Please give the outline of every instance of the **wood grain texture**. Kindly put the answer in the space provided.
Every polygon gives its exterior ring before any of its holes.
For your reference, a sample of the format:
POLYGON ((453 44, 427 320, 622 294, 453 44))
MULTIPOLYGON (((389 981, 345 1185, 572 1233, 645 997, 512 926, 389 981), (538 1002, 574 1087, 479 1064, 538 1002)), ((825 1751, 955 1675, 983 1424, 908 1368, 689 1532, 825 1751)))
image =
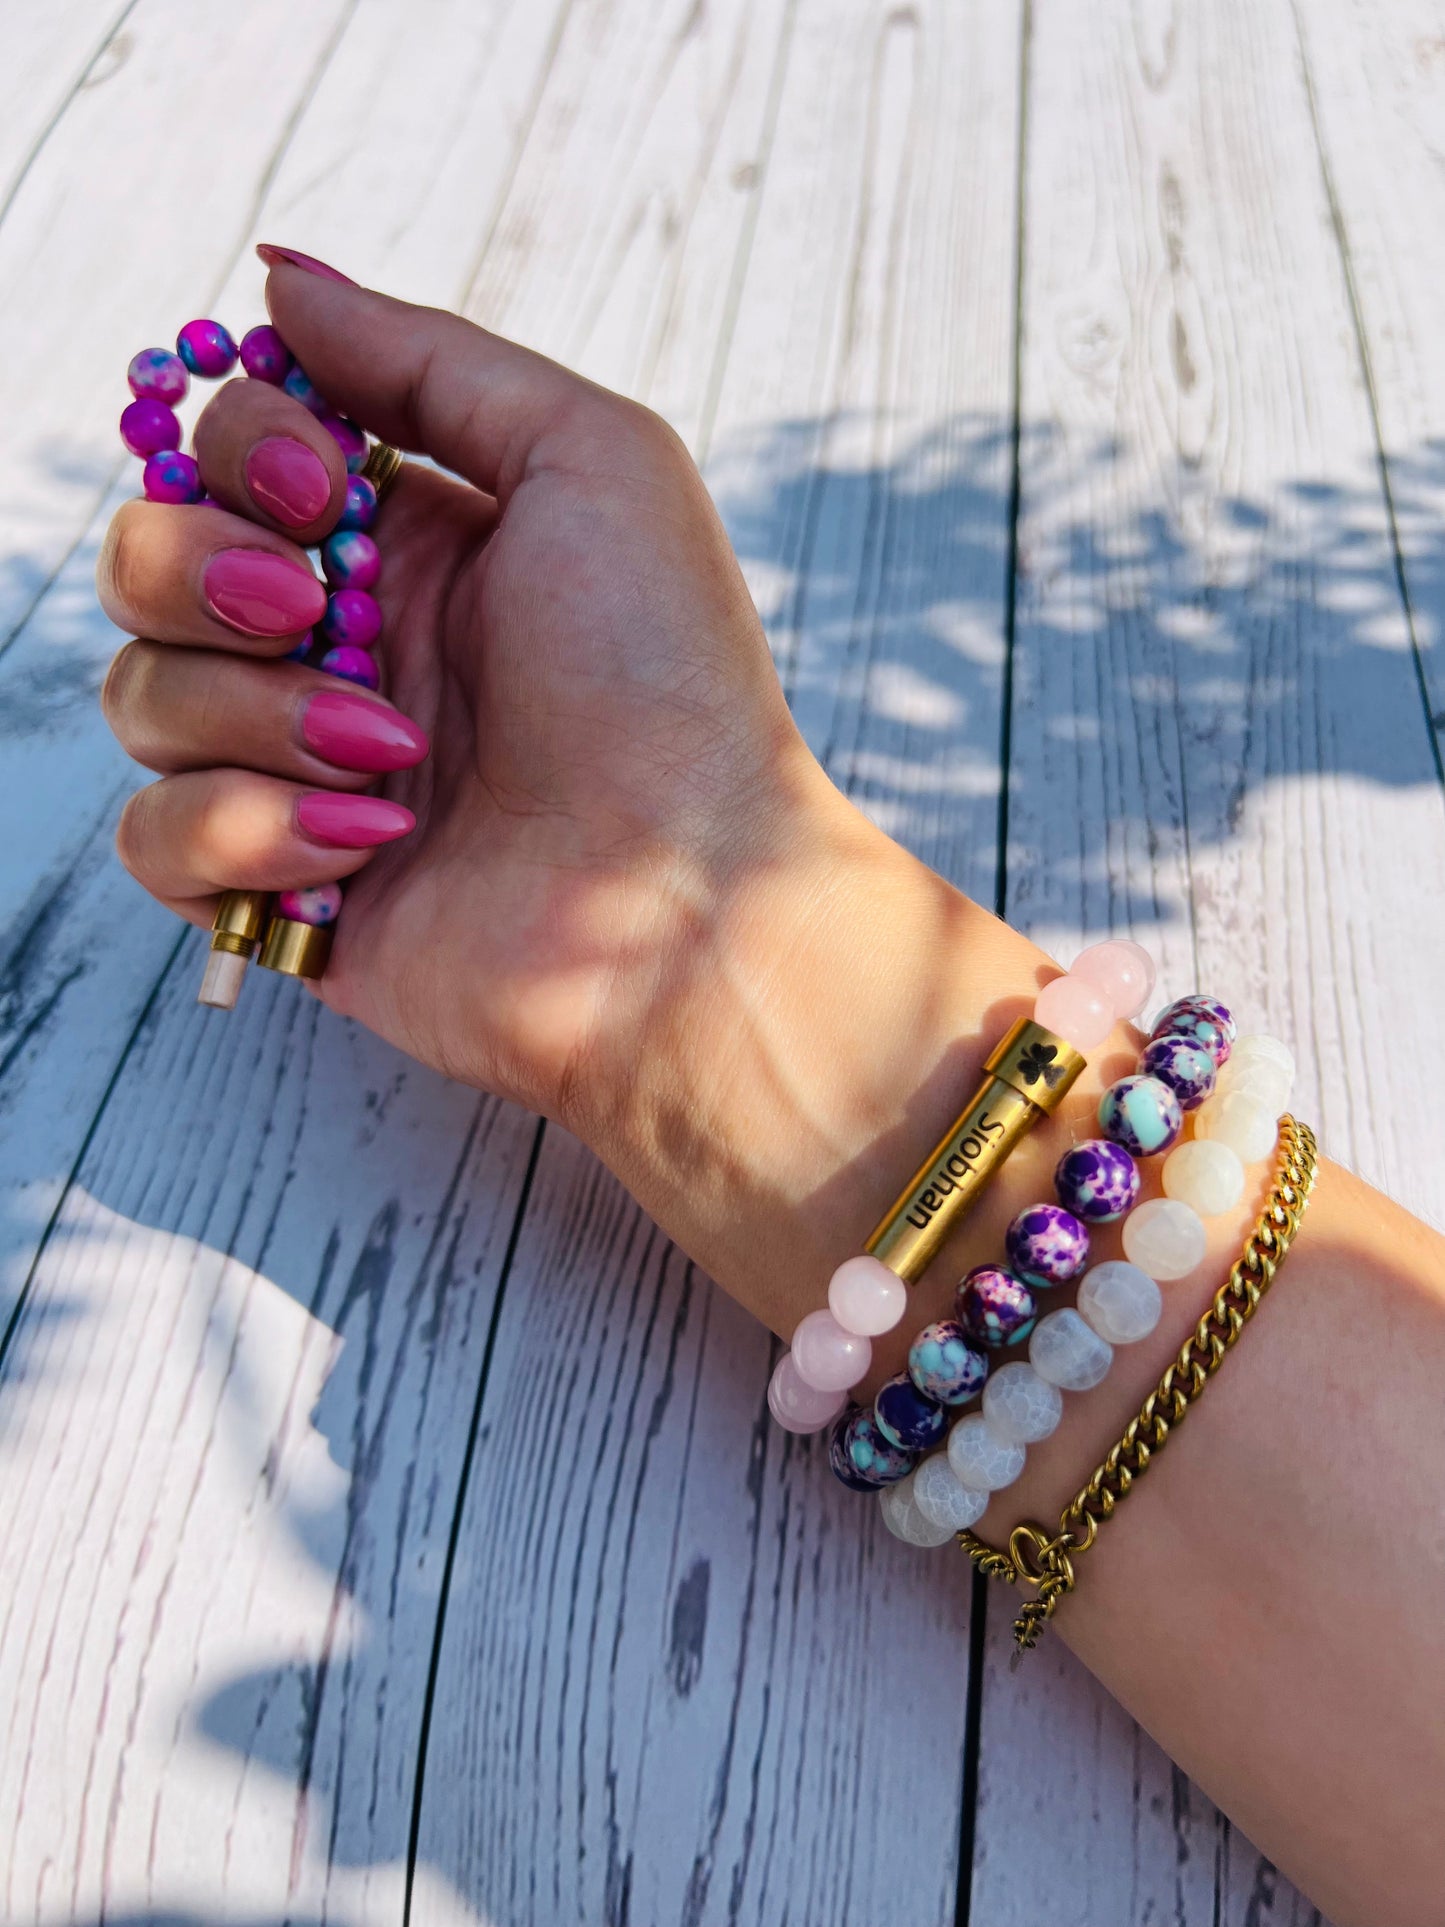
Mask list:
MULTIPOLYGON (((1401 601, 1362 366, 1319 163, 1293 17, 1286 5, 1037 7, 1029 94, 1022 410, 1048 429, 1024 438, 1007 913, 1062 951, 1109 927, 1140 935, 1163 957, 1165 985, 1223 984, 1247 1028, 1271 1028, 1294 1042, 1302 1065, 1298 1102, 1334 1152, 1419 1210, 1433 1206, 1442 1135, 1410 1105, 1407 1070, 1389 1061, 1395 1011, 1426 1003, 1445 907, 1418 886, 1445 858, 1440 788, 1401 601), (1420 930, 1420 947, 1396 941, 1403 925, 1420 930)), ((1033 1917, 1015 1868, 1029 1850, 1058 1919, 1304 1920, 1312 1913, 1060 1651, 1010 1679, 1000 1613, 984 1700, 975 1908, 992 1923, 1033 1917), (1127 1891, 1114 1894, 1123 1839, 1133 1858, 1127 1891)))
MULTIPOLYGON (((526 1921, 891 1921, 905 1892, 911 1918, 949 1923, 955 1914, 965 1723, 967 1581, 900 1549, 828 1479, 816 1448, 782 1440, 765 1419, 768 1339, 672 1253, 588 1155, 548 1130, 504 1303, 449 1593, 423 1780, 419 1857, 484 1918, 526 1921), (542 1384, 563 1388, 568 1428, 559 1454, 518 1453, 542 1384), (913 1722, 928 1724, 933 1770, 913 1771, 913 1722)), ((647 119, 598 93, 588 75, 602 51, 591 33, 562 39, 551 82, 560 103, 534 172, 525 158, 470 305, 477 314, 667 408, 702 449, 814 746, 925 855, 992 895, 1007 536, 1011 313, 995 297, 1012 275, 1018 41, 942 5, 887 18, 862 6, 667 10, 643 36, 610 18, 606 59, 643 62, 647 119), (722 164, 738 183, 730 198, 694 177, 722 164), (704 227, 688 210, 718 197, 723 207, 704 227), (538 238, 523 278, 516 231, 538 238), (606 273, 574 241, 595 234, 606 273)))

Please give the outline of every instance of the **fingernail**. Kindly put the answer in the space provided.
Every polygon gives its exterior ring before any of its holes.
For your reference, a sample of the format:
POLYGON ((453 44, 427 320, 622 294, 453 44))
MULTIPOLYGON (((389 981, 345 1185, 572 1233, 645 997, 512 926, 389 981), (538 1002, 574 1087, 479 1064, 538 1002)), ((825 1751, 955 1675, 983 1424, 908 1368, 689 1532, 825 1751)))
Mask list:
POLYGON ((349 277, 317 259, 302 252, 270 244, 258 244, 255 250, 259 258, 269 267, 281 264, 289 264, 320 277, 350 286, 358 285, 349 277))
POLYGON ((387 843, 408 833, 415 827, 415 815, 403 806, 380 798, 319 792, 303 793, 296 805, 297 822, 303 834, 317 842, 337 847, 365 848, 387 843))
POLYGON ((211 609, 225 623, 248 634, 271 637, 299 633, 317 623, 325 611, 327 598, 324 585, 309 571, 262 550, 236 549, 219 551, 206 564, 202 590, 211 609))
POLYGON ((428 753, 428 738, 422 730, 388 703, 347 692, 321 691, 307 701, 302 712, 302 734, 306 745, 322 758, 340 768, 372 775, 416 766, 428 753))
POLYGON ((246 484, 253 500, 263 512, 292 527, 301 527, 317 520, 330 501, 331 483, 327 467, 318 454, 296 439, 280 436, 263 439, 251 451, 245 461, 246 484))

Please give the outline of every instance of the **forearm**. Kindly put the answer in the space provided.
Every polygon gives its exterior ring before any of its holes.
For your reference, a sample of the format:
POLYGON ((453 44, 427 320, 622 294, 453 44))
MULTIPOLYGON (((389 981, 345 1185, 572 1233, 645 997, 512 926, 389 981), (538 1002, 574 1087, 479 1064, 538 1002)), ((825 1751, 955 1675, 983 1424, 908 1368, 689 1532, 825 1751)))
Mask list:
MULTIPOLYGON (((1243 1827, 1338 1921, 1438 1921, 1442 1884, 1434 1850, 1445 1814, 1445 1639, 1438 1610, 1440 1470, 1445 1460, 1445 1241, 1347 1174, 1327 1165, 1280 1284, 1154 1473, 1103 1532, 1054 1624, 1107 1685, 1243 1827)), ((784 1337, 823 1300, 831 1269, 856 1250, 975 1083, 984 1055, 1055 967, 1037 947, 962 897, 840 803, 815 811, 788 852, 741 869, 722 892, 685 993, 660 1003, 655 1027, 588 1135, 660 1224, 730 1292, 784 1337)), ((1194 1275, 1165 1287, 1164 1319, 1149 1340, 1121 1350, 1103 1385, 1067 1400, 1060 1430, 1030 1451, 1024 1478, 995 1499, 977 1530, 996 1544, 1021 1517, 1051 1522, 1114 1441, 1223 1280, 1269 1185, 1264 1166, 1233 1215, 1211 1221, 1209 1257, 1194 1275)), ((1025 1140, 912 1294, 904 1325, 876 1345, 868 1389, 898 1367, 913 1331, 946 1311, 961 1271, 1001 1252, 1003 1227, 1021 1206, 1049 1196, 1053 1164, 1070 1140, 1092 1134, 1099 1090, 1132 1066, 1138 1037, 1121 1027, 1055 1116, 1025 1140)), ((939 1553, 938 1583, 964 1584, 966 1564, 939 1553)), ((1095 1255, 1117 1255, 1113 1226, 1095 1235, 1095 1255)))

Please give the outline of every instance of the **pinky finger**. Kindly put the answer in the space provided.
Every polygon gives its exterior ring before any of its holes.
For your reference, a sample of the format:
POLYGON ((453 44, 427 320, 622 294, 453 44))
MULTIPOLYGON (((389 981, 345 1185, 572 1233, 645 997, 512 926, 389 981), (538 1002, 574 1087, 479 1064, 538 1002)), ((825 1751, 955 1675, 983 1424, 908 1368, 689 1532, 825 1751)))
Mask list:
POLYGON ((355 874, 382 845, 410 833, 416 821, 410 809, 380 797, 314 790, 246 770, 213 769, 169 776, 132 795, 124 808, 117 831, 117 851, 123 865, 148 892, 195 923, 199 923, 219 892, 234 889, 274 891, 311 888, 355 874))

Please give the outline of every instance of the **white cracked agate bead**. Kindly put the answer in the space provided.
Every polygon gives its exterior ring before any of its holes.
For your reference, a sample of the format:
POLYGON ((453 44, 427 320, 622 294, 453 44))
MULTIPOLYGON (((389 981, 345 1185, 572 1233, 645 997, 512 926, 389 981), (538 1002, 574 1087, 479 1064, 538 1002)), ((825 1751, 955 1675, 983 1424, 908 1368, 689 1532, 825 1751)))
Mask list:
POLYGON ((1191 1206, 1203 1218, 1219 1216, 1232 1209, 1242 1197, 1245 1179, 1244 1164, 1233 1148, 1220 1140, 1199 1138, 1177 1146, 1164 1161, 1161 1176, 1165 1195, 1191 1206))
POLYGON ((1023 1446, 1003 1440, 988 1425, 981 1413, 972 1413, 958 1421, 950 1432, 947 1449, 947 1461, 960 1484, 975 1490, 990 1492, 1002 1489, 1014 1482, 1023 1470, 1026 1454, 1023 1446))
POLYGON ((952 1528, 939 1526, 922 1512, 916 1502, 913 1491, 913 1474, 881 1490, 878 1495, 879 1506, 886 1527, 892 1535, 907 1544, 920 1547, 937 1547, 954 1535, 952 1528))
POLYGON ((1251 1062, 1270 1063, 1279 1070, 1288 1083, 1292 1084, 1296 1073, 1296 1061, 1288 1046, 1279 1039, 1267 1034, 1250 1034, 1238 1038, 1233 1046, 1230 1062, 1240 1065, 1251 1062))
POLYGON ((1138 1267, 1123 1260, 1109 1260, 1092 1267, 1082 1279, 1077 1296, 1077 1310, 1093 1331, 1111 1346, 1131 1344, 1140 1341, 1156 1328, 1162 1311, 1162 1295, 1156 1281, 1138 1267))
POLYGON ((988 1507, 988 1491, 963 1485, 956 1476, 946 1453, 938 1453, 924 1460, 909 1477, 912 1483, 914 1504, 924 1517, 952 1533, 974 1525, 988 1507))
POLYGON ((1112 1347, 1091 1328, 1075 1309, 1066 1306, 1047 1314, 1037 1323, 1029 1344, 1030 1362, 1040 1377, 1063 1390, 1086 1391, 1100 1383, 1110 1370, 1113 1354, 1112 1347))
POLYGON ((1017 1361, 996 1369, 986 1381, 982 1398, 982 1412, 989 1427, 998 1437, 1014 1444, 1027 1445, 1044 1439, 1056 1429, 1062 1417, 1063 1401, 1059 1388, 1042 1378, 1029 1363, 1017 1361))
POLYGON ((1190 1205, 1167 1197, 1153 1199, 1135 1208, 1124 1222, 1122 1241, 1127 1258, 1157 1281, 1172 1281, 1186 1276, 1202 1263, 1207 1251, 1207 1231, 1197 1211, 1190 1205))
POLYGON ((1264 1103, 1244 1089, 1227 1089, 1213 1095, 1197 1112, 1195 1126, 1196 1139, 1221 1142, 1229 1146, 1244 1164, 1254 1164, 1269 1156, 1275 1145, 1278 1133, 1278 1113, 1272 1104, 1264 1103))

